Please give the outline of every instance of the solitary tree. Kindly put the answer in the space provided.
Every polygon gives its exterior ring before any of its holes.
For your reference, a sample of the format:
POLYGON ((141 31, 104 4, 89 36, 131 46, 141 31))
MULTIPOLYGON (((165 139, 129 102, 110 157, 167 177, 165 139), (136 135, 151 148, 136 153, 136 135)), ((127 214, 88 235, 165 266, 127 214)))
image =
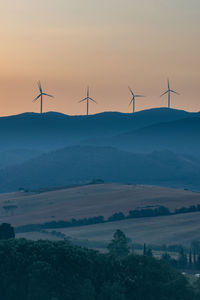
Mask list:
POLYGON ((15 234, 14 229, 10 224, 4 223, 0 225, 0 240, 5 240, 15 238, 15 234))
POLYGON ((110 254, 117 257, 122 258, 128 255, 130 251, 129 242, 130 244, 130 239, 126 237, 126 236, 122 231, 118 229, 115 233, 114 232, 113 238, 109 245, 108 244, 108 249, 110 254))

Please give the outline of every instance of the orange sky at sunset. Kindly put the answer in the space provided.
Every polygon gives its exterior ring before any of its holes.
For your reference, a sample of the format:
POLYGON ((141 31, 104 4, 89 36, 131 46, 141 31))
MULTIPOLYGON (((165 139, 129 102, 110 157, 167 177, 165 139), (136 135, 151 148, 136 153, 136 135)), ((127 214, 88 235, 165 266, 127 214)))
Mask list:
POLYGON ((90 113, 96 113, 109 110, 127 112, 131 111, 129 104, 131 98, 128 88, 129 84, 136 93, 145 94, 145 98, 138 99, 136 103, 136 111, 153 107, 167 106, 167 98, 158 96, 167 89, 167 78, 170 78, 172 88, 180 92, 181 96, 172 96, 172 107, 193 111, 200 111, 199 87, 200 83, 200 0, 194 0, 134 0, 75 0, 71 1, 63 0, 20 0, 10 1, 0 0, 0 15, 1 23, 0 34, 1 38, 0 57, 0 79, 1 103, 0 112, 1 116, 21 113, 27 111, 40 112, 39 103, 35 104, 31 101, 37 94, 37 80, 41 80, 45 92, 55 95, 55 99, 45 99, 44 111, 52 110, 70 114, 84 114, 86 110, 85 104, 77 102, 85 96, 87 84, 91 87, 91 96, 97 101, 99 105, 91 104, 90 113))

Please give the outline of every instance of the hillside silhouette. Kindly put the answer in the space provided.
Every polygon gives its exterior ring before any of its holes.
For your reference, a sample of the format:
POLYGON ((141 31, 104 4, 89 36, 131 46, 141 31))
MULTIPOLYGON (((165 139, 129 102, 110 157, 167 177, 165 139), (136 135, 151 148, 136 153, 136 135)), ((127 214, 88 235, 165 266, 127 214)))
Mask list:
POLYGON ((159 128, 161 122, 170 122, 200 115, 197 113, 191 113, 184 111, 165 108, 157 108, 138 112, 134 114, 126 114, 115 112, 106 112, 94 115, 86 116, 70 116, 55 112, 46 113, 42 115, 34 113, 26 113, 19 115, 0 118, 0 138, 1 140, 0 151, 15 149, 29 149, 52 150, 71 145, 80 143, 85 140, 92 139, 97 139, 93 142, 99 141, 103 141, 104 138, 108 138, 119 135, 126 134, 129 132, 139 130, 144 127, 159 124, 159 128))
POLYGON ((192 117, 190 118, 186 118, 169 122, 163 122, 159 124, 154 124, 147 127, 144 127, 137 130, 133 130, 124 134, 124 133, 113 138, 110 142, 114 145, 123 149, 134 151, 147 152, 158 150, 162 150, 166 149, 178 152, 196 155, 198 155, 200 150, 200 141, 199 137, 200 127, 200 117, 192 117))
POLYGON ((147 154, 137 154, 129 152, 121 151, 115 148, 111 147, 77 146, 71 146, 52 152, 47 153, 32 159, 20 165, 6 168, 0 172, 0 192, 16 191, 20 187, 27 189, 35 189, 44 187, 59 186, 88 183, 94 179, 102 179, 107 182, 134 183, 160 185, 164 185, 183 188, 187 187, 191 188, 195 187, 199 187, 199 183, 197 179, 200 174, 200 161, 192 157, 167 151, 155 152, 147 154))

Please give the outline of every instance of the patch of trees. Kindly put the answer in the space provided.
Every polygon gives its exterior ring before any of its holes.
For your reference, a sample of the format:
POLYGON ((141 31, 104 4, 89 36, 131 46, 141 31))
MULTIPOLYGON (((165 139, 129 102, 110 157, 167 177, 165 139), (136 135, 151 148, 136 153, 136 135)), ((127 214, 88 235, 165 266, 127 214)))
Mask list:
POLYGON ((189 207, 188 208, 184 207, 179 208, 172 212, 168 208, 164 206, 160 206, 153 209, 149 208, 143 209, 130 210, 128 215, 125 215, 121 212, 113 214, 112 216, 108 218, 108 221, 118 221, 126 219, 138 218, 153 217, 165 216, 172 215, 187 213, 198 212, 200 211, 200 205, 193 205, 189 207))
MULTIPOLYGON (((183 247, 182 245, 176 245, 176 249, 177 257, 171 256, 167 251, 162 254, 161 259, 170 265, 178 269, 187 270, 187 269, 192 270, 200 270, 200 241, 193 241, 190 248, 183 247)), ((114 256, 118 258, 124 258, 132 252, 133 253, 135 246, 131 242, 131 240, 119 229, 114 233, 112 241, 108 244, 107 248, 109 253, 114 256)), ((153 257, 152 249, 149 245, 143 244, 143 256, 153 257)), ((166 249, 168 248, 166 245, 166 249)))
POLYGON ((170 264, 174 267, 181 269, 198 270, 200 270, 200 242, 198 241, 193 241, 191 244, 190 248, 188 248, 181 246, 177 249, 178 255, 178 259, 173 259, 175 258, 171 257, 169 253, 167 253, 167 252, 162 255, 162 259, 166 261, 166 262, 170 264))
POLYGON ((118 221, 126 219, 138 218, 153 217, 161 216, 165 216, 173 214, 169 209, 163 206, 160 206, 153 209, 148 208, 144 209, 142 209, 130 210, 128 215, 124 215, 122 212, 116 213, 109 217, 107 221, 109 222, 118 221))
MULTIPOLYGON (((19 240, 0 241, 0 294, 2 299, 7 300, 14 300, 18 299, 29 300, 131 300, 142 300, 146 299, 151 300, 191 300, 195 299, 195 293, 185 277, 173 269, 167 264, 163 262, 147 256, 125 255, 120 255, 120 259, 112 252, 115 247, 110 247, 110 254, 101 254, 96 251, 85 249, 75 246, 67 241, 54 242, 48 241, 28 241, 24 239, 19 240)), ((111 243, 119 249, 119 244, 122 243, 126 249, 128 246, 126 238, 122 232, 117 232, 111 243)))
POLYGON ((171 214, 171 213, 169 209, 163 206, 160 206, 154 209, 145 209, 129 211, 129 216, 128 214, 127 218, 140 218, 149 217, 166 216, 171 214))
POLYGON ((174 214, 181 214, 186 213, 199 212, 200 210, 200 205, 198 204, 199 205, 194 206, 196 205, 191 205, 191 206, 187 208, 188 207, 182 207, 178 209, 175 209, 174 214))
POLYGON ((17 227, 15 228, 16 233, 31 232, 36 231, 40 231, 44 229, 51 229, 62 228, 73 227, 84 226, 88 225, 104 223, 105 221, 104 217, 102 216, 98 216, 96 217, 95 217, 79 219, 78 220, 74 218, 70 221, 54 221, 48 222, 41 224, 28 224, 23 226, 17 227))

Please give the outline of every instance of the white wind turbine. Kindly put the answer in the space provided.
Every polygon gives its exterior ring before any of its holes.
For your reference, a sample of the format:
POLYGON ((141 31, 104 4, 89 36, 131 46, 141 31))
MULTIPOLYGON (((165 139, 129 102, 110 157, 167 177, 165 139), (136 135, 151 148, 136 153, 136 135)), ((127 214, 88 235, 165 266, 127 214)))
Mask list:
POLYGON ((87 94, 86 98, 85 98, 78 102, 80 103, 86 101, 87 103, 87 116, 89 113, 89 101, 91 101, 97 104, 97 103, 94 99, 90 98, 89 93, 89 86, 87 89, 87 94))
POLYGON ((133 114, 135 111, 135 98, 140 97, 146 97, 142 95, 135 95, 132 89, 129 87, 129 89, 132 95, 132 98, 129 104, 129 107, 132 103, 133 105, 133 114))
POLYGON ((168 108, 172 107, 171 106, 171 93, 176 93, 174 94, 180 95, 180 94, 170 88, 170 83, 168 79, 168 90, 163 93, 160 97, 165 96, 163 95, 168 94, 168 108))
POLYGON ((38 86, 40 93, 33 101, 34 102, 36 102, 40 97, 41 105, 41 115, 43 112, 43 96, 47 96, 53 98, 55 97, 53 96, 43 92, 42 88, 41 83, 42 82, 38 81, 38 86))

